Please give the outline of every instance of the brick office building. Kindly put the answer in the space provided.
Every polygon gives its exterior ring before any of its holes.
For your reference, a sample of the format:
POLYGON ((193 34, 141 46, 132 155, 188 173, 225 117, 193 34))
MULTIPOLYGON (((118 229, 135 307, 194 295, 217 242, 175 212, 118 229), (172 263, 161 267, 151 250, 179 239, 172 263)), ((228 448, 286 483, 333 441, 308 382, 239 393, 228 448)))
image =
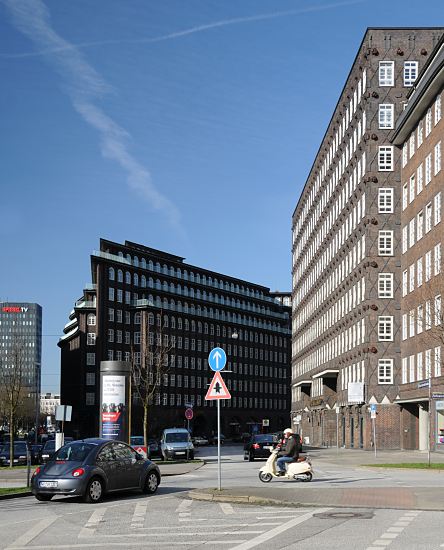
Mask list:
POLYGON ((417 75, 442 35, 443 29, 377 29, 366 31, 292 218, 292 296, 293 304, 292 327, 292 414, 295 427, 313 443, 369 448, 373 445, 368 404, 376 404, 378 409, 377 446, 384 448, 400 448, 400 407, 396 404, 401 364, 399 324, 401 294, 400 287, 401 230, 399 223, 401 212, 399 202, 400 154, 388 139, 417 75))
MULTIPOLYGON (((131 357, 131 347, 140 353, 141 313, 145 312, 153 329, 152 336, 156 340, 158 323, 162 314, 163 337, 176 344, 169 354, 167 371, 150 410, 149 432, 158 435, 163 428, 184 425, 185 403, 194 405, 194 418, 191 424, 194 433, 210 435, 216 428, 216 402, 203 400, 213 374, 207 363, 209 351, 217 345, 227 350, 228 363, 224 377, 233 398, 222 402, 222 432, 228 437, 262 429, 263 420, 269 420, 268 432, 283 429, 288 423, 290 408, 289 390, 290 374, 290 323, 291 307, 284 305, 289 299, 288 293, 271 293, 268 288, 187 264, 183 258, 127 241, 122 244, 101 239, 100 250, 91 255, 92 283, 76 303, 59 344, 61 348, 61 403, 73 405, 73 418, 67 429, 77 436, 98 435, 100 382, 99 371, 101 360, 129 361, 131 357)), ((141 431, 141 409, 134 403, 132 416, 133 434, 139 435, 141 431)))
POLYGON ((402 448, 427 450, 430 442, 432 449, 444 444, 444 380, 442 368, 442 347, 444 343, 444 325, 442 311, 442 298, 444 291, 444 280, 442 270, 442 258, 443 224, 441 212, 444 193, 444 172, 441 161, 444 138, 444 124, 441 111, 444 83, 444 39, 442 39, 424 67, 408 97, 408 102, 396 125, 392 140, 401 150, 401 216, 402 238, 401 252, 402 288, 401 312, 402 318, 401 352, 402 360, 398 402, 402 412, 402 448), (429 439, 429 411, 432 428, 429 439))

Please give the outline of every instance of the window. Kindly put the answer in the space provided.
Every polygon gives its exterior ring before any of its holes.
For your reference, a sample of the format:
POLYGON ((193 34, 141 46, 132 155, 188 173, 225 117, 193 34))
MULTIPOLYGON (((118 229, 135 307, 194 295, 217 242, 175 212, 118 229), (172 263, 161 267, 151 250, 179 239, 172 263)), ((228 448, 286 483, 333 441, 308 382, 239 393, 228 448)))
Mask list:
POLYGON ((92 392, 86 392, 85 397, 85 404, 88 405, 94 405, 95 403, 95 394, 92 392))
POLYGON ((431 153, 426 157, 425 162, 425 185, 427 185, 430 183, 432 174, 431 168, 432 166, 432 155, 431 153))
POLYGON ((409 292, 413 292, 415 288, 415 265, 414 263, 410 265, 409 272, 409 292))
POLYGON ((108 329, 108 342, 114 342, 114 329, 108 329))
POLYGON ((440 172, 441 168, 441 141, 435 145, 434 152, 435 153, 434 160, 434 175, 436 175, 440 172))
POLYGON ((95 373, 93 372, 87 372, 86 375, 86 385, 89 386, 94 386, 95 384, 95 373))
POLYGON ((393 298, 393 283, 394 279, 393 277, 393 273, 378 273, 378 298, 393 298))
POLYGON ((434 274, 435 276, 440 274, 441 270, 441 243, 438 243, 434 248, 434 274))
POLYGON ((394 61, 379 61, 379 86, 394 86, 394 61))
POLYGON ((427 349, 425 353, 425 376, 426 378, 430 378, 431 376, 431 349, 427 349))
POLYGON ((410 178, 410 183, 409 190, 410 188, 409 197, 409 204, 412 203, 415 197, 415 175, 412 175, 410 178))
POLYGON ((379 234, 378 243, 378 252, 379 256, 393 256, 393 230, 380 230, 378 236, 379 234))
POLYGON ((406 165, 408 161, 408 146, 406 141, 403 146, 402 153, 402 167, 403 169, 406 165))
POLYGON ((431 202, 426 205, 425 214, 425 233, 427 233, 431 231, 432 225, 432 204, 431 202))
POLYGON ((436 295, 434 301, 434 305, 435 321, 435 325, 441 325, 442 321, 441 297, 441 296, 442 295, 436 295))
POLYGON ((417 260, 417 286, 418 288, 422 286, 423 280, 423 261, 422 257, 417 260))
POLYGON ((115 279, 115 273, 114 268, 110 267, 108 271, 109 275, 109 277, 108 277, 110 281, 116 280, 115 279))
POLYGON ((441 376, 441 347, 439 346, 434 348, 434 352, 435 370, 435 376, 441 376))
POLYGON ((393 359, 379 359, 378 364, 378 384, 393 384, 393 359))
POLYGON ((430 280, 431 278, 431 251, 428 251, 425 256, 425 280, 426 282, 430 280))
POLYGON ((109 286, 108 299, 110 301, 114 301, 114 299, 115 293, 114 288, 110 287, 109 286))
MULTIPOLYGON (((96 316, 93 314, 88 314, 87 319, 87 325, 90 326, 95 326, 96 324, 96 316)), ((435 198, 436 200, 436 197, 435 198)))
POLYGON ((406 183, 405 182, 403 186, 402 201, 402 208, 403 212, 407 207, 408 203, 408 184, 406 183))
POLYGON ((89 366, 94 366, 95 364, 95 353, 87 353, 86 356, 86 364, 89 366))
POLYGON ((408 291, 408 271, 406 270, 403 271, 402 288, 402 295, 403 297, 407 295, 408 291))
POLYGON ((435 107, 434 119, 434 123, 435 125, 440 121, 441 117, 441 95, 438 95, 436 99, 434 109, 435 107))
POLYGON ((424 218, 423 212, 422 210, 418 213, 417 218, 417 241, 418 241, 423 238, 424 218))
POLYGON ((432 325, 432 321, 431 304, 430 300, 427 300, 425 306, 426 304, 425 311, 425 330, 430 330, 432 325))
POLYGON ((393 146, 379 146, 378 151, 378 171, 393 171, 393 146))
POLYGON ((413 218, 409 223, 409 247, 411 247, 414 245, 415 241, 415 218, 413 218))
POLYGON ((414 154, 415 150, 415 135, 416 134, 412 133, 409 139, 409 158, 412 158, 414 154))
POLYGON ((94 333, 87 333, 87 345, 95 345, 96 339, 96 334, 94 333))
POLYGON ((415 335, 415 310, 413 309, 409 311, 409 337, 414 337, 415 335))
POLYGON ((417 308, 417 333, 418 335, 422 333, 423 331, 424 310, 424 309, 423 305, 419 305, 417 308))
POLYGON ((379 104, 379 129, 393 129, 394 111, 394 104, 379 104))
POLYGON ((434 198, 434 225, 437 225, 441 220, 441 192, 439 192, 434 198))
POLYGON ((379 341, 393 341, 393 316, 378 316, 378 337, 379 341))
POLYGON ((378 209, 379 213, 393 213, 394 203, 393 197, 394 197, 394 188, 380 188, 378 191, 378 209))
POLYGON ((407 314, 403 314, 402 317, 402 340, 406 340, 407 338, 407 314))
POLYGON ((418 62, 416 61, 405 61, 404 64, 404 86, 412 86, 414 83, 417 77, 418 73, 418 62))
POLYGON ((417 147, 419 148, 422 144, 423 140, 424 124, 423 120, 421 120, 417 128, 417 147))
POLYGON ((418 195, 422 192, 423 188, 423 165, 422 163, 418 166, 417 171, 417 193, 418 195))

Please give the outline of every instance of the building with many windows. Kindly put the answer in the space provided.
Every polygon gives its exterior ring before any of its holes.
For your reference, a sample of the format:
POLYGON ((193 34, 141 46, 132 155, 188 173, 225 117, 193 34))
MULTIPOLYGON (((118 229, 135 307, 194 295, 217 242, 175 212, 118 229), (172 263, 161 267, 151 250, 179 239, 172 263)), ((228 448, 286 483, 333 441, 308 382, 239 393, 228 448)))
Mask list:
POLYGON ((378 447, 399 448, 401 444, 398 386, 401 368, 400 337, 400 264, 401 258, 400 153, 388 139, 419 72, 442 35, 443 29, 392 29, 370 28, 365 34, 317 154, 292 218, 292 417, 297 430, 313 443, 368 448, 373 445, 369 405, 376 404, 378 414, 378 447))
MULTIPOLYGON (((222 402, 222 431, 226 437, 239 437, 242 433, 262 430, 262 426, 269 424, 267 431, 282 429, 288 422, 290 407, 289 390, 290 372, 290 308, 287 304, 290 297, 288 293, 272 293, 268 288, 185 263, 184 258, 127 241, 121 244, 101 239, 100 250, 91 255, 92 284, 87 286, 81 299, 76 302, 59 344, 61 351, 61 402, 73 406, 72 421, 67 428, 75 435, 84 437, 98 434, 100 383, 100 362, 108 360, 139 361, 142 352, 141 323, 146 315, 151 328, 148 337, 155 341, 167 338, 171 348, 165 360, 166 370, 149 413, 149 432, 159 434, 162 428, 185 425, 184 408, 192 404, 194 410, 193 433, 210 435, 216 428, 216 408, 213 401, 203 400, 213 374, 207 363, 209 351, 218 345, 227 352, 228 365, 222 373, 233 398, 222 402)), ((136 400, 133 404, 132 433, 138 435, 141 431, 141 412, 136 400)))
MULTIPOLYGON (((13 369, 19 372, 20 384, 23 388, 23 396, 32 400, 32 407, 38 407, 40 397, 41 385, 42 326, 42 309, 40 305, 35 303, 13 302, 0 302, 0 368, 3 376, 13 369)), ((5 381, 0 380, 2 387, 5 381)))
POLYGON ((442 311, 442 298, 444 291, 444 280, 442 270, 442 251, 443 241, 442 202, 444 194, 444 171, 442 167, 442 156, 444 137, 444 123, 442 117, 442 106, 444 82, 444 39, 442 39, 424 67, 408 97, 408 102, 396 125, 393 142, 401 151, 401 251, 402 288, 401 309, 401 375, 398 400, 402 411, 402 448, 423 450, 444 445, 444 379, 442 373, 442 349, 444 345, 444 325, 442 311), (432 427, 429 438, 429 419, 432 427))

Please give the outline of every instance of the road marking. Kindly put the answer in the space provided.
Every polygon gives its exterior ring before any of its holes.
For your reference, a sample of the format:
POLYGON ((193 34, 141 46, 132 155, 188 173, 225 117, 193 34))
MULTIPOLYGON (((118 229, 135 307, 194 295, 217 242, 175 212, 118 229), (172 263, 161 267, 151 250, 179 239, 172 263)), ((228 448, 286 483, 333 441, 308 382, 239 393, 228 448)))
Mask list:
POLYGON ((235 512, 231 504, 227 503, 219 503, 220 506, 224 514, 228 515, 232 514, 236 513, 235 512))
POLYGON ((133 515, 131 522, 131 528, 136 528, 143 527, 145 518, 146 516, 146 511, 148 503, 141 501, 143 502, 138 502, 135 507, 133 515))
MULTIPOLYGON (((168 529, 171 534, 173 530, 178 530, 182 532, 182 529, 190 529, 194 528, 196 529, 199 527, 208 531, 209 528, 231 528, 272 526, 281 525, 283 522, 260 522, 260 524, 256 523, 224 523, 225 519, 223 517, 220 522, 213 524, 206 522, 204 526, 199 526, 191 524, 189 525, 172 526, 168 526, 168 529)), ((141 529, 149 531, 159 530, 159 527, 142 527, 141 529)), ((193 523, 197 520, 187 520, 193 523)))
POLYGON ((96 529, 101 521, 102 521, 106 511, 108 507, 104 507, 95 510, 91 515, 89 519, 79 533, 78 538, 85 538, 92 537, 94 534, 96 529))
POLYGON ((42 532, 58 519, 58 516, 54 516, 43 519, 22 535, 11 544, 8 548, 17 548, 23 546, 25 546, 35 538, 42 532))
MULTIPOLYGON (((247 550, 263 543, 279 535, 285 531, 312 518, 315 512, 313 511, 293 519, 262 534, 233 548, 232 550, 247 550)), ((316 511, 320 513, 326 512, 330 510, 330 508, 321 508, 316 511)))
POLYGON ((392 541, 391 540, 387 540, 379 539, 375 541, 374 540, 373 545, 383 546, 387 546, 390 545, 392 541))
POLYGON ((387 528, 386 532, 381 535, 379 539, 375 540, 372 544, 372 546, 366 548, 366 550, 375 550, 379 548, 388 546, 398 537, 400 533, 404 531, 405 527, 408 527, 411 523, 421 512, 413 511, 408 511, 394 523, 391 527, 387 528))
MULTIPOLYGON (((103 548, 104 544, 101 542, 96 543, 90 542, 92 543, 87 543, 63 545, 58 544, 53 546, 47 545, 40 546, 32 545, 32 550, 66 549, 81 548, 88 548, 99 547, 103 548)), ((195 542, 190 541, 172 542, 164 542, 156 541, 156 547, 161 546, 188 546, 195 545, 195 542)), ((120 547, 124 547, 137 546, 137 548, 140 548, 140 541, 135 542, 131 543, 128 539, 126 542, 107 542, 106 545, 108 547, 113 546, 120 547)), ((30 546, 15 547, 14 545, 14 550, 30 550, 30 546)), ((239 541, 231 541, 236 543, 239 541)))

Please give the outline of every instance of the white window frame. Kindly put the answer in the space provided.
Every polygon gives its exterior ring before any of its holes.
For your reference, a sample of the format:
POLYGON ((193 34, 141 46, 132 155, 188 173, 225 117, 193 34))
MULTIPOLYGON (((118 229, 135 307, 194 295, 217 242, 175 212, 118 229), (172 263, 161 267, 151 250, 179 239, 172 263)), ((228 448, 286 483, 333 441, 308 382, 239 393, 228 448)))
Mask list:
POLYGON ((418 61, 405 61, 404 64, 403 73, 404 87, 411 87, 417 79, 418 73, 418 61))
POLYGON ((393 171, 393 146, 389 146, 383 145, 385 146, 379 146, 378 151, 378 170, 381 172, 393 171))
POLYGON ((393 234, 394 234, 393 230, 379 230, 378 235, 378 256, 393 256, 394 252, 394 238, 393 234))
POLYGON ((394 316, 378 316, 378 341, 393 341, 394 325, 393 327, 394 316))
POLYGON ((378 385, 387 384, 393 384, 393 376, 394 370, 393 366, 394 360, 392 359, 378 359, 378 385))
POLYGON ((385 298, 393 298, 394 278, 394 273, 378 273, 378 297, 382 299, 385 298))
POLYGON ((441 141, 440 141, 435 145, 434 150, 434 175, 436 176, 441 170, 441 141))
POLYGON ((379 188, 378 193, 378 213, 394 213, 394 188, 388 187, 390 188, 379 188))
POLYGON ((379 129, 393 129, 394 125, 394 104, 379 104, 378 117, 379 129))
POLYGON ((378 71, 379 85, 380 87, 389 86, 394 86, 394 61, 380 61, 379 64, 379 73, 378 71))

